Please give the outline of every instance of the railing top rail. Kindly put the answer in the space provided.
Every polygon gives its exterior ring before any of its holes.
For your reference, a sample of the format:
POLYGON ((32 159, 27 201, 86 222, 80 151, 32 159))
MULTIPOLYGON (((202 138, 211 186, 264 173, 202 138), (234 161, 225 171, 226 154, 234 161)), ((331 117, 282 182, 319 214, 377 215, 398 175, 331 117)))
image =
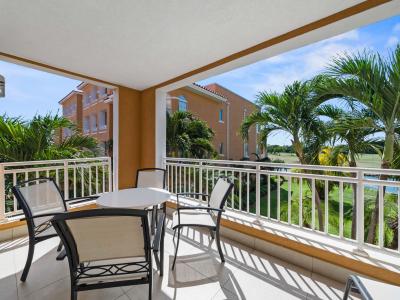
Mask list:
POLYGON ((396 169, 365 168, 359 167, 347 167, 331 166, 309 165, 297 164, 275 163, 264 162, 244 161, 222 160, 197 159, 185 158, 175 158, 167 157, 163 159, 167 162, 169 161, 174 162, 200 163, 213 164, 238 165, 259 167, 266 167, 286 169, 290 169, 294 168, 299 169, 321 171, 331 171, 349 173, 354 173, 375 174, 382 174, 389 175, 400 176, 400 170, 396 169))
POLYGON ((66 162, 70 163, 79 162, 103 161, 107 161, 111 158, 107 157, 95 157, 91 158, 80 158, 70 159, 50 160, 32 161, 28 161, 10 162, 0 163, 0 166, 6 167, 10 167, 26 165, 41 165, 58 164, 62 164, 66 162))

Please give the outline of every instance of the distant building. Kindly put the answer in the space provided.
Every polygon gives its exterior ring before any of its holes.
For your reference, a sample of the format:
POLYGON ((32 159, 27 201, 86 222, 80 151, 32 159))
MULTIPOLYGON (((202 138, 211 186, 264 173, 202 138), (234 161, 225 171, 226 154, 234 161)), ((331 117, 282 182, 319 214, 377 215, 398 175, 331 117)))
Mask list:
MULTIPOLYGON (((63 115, 77 125, 77 128, 82 134, 91 136, 97 139, 105 155, 109 155, 109 149, 112 142, 112 133, 113 102, 112 104, 113 94, 112 90, 86 83, 82 83, 76 88, 78 89, 71 92, 61 100, 58 102, 62 105, 63 115)), ((65 137, 71 134, 70 130, 64 128, 61 136, 65 137)))
MULTIPOLYGON (((203 87, 197 84, 192 84, 168 93, 167 102, 167 110, 171 113, 177 111, 189 111, 199 118, 207 122, 209 126, 215 133, 213 144, 221 159, 232 160, 239 160, 244 158, 255 159, 254 153, 258 153, 256 128, 252 128, 249 133, 249 143, 244 143, 239 135, 239 129, 243 119, 257 108, 254 103, 215 83, 203 87)), ((83 134, 92 136, 99 140, 105 155, 110 155, 109 146, 112 140, 112 126, 113 94, 112 90, 87 83, 81 83, 76 90, 72 91, 59 102, 63 108, 63 115, 75 123, 77 127, 83 134)), ((63 138, 71 134, 68 129, 64 129, 62 133, 63 138)))
POLYGON ((245 144, 239 134, 239 129, 243 119, 257 109, 255 104, 218 84, 214 83, 206 86, 201 86, 197 84, 192 84, 182 88, 169 92, 169 96, 167 100, 167 109, 171 112, 182 110, 190 111, 194 115, 207 122, 210 127, 214 130, 215 134, 213 143, 221 159, 232 160, 239 160, 245 158, 255 159, 254 153, 258 153, 256 128, 252 128, 249 132, 249 142, 245 144))

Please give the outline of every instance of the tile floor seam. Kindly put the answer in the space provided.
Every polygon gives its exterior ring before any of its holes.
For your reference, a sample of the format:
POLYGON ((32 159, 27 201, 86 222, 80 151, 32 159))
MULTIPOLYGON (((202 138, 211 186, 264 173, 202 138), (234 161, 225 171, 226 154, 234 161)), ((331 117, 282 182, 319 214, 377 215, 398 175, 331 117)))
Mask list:
MULTIPOLYGON (((64 280, 64 279, 69 277, 69 275, 67 275, 63 277, 48 284, 47 284, 44 286, 28 293, 29 294, 24 295, 24 297, 28 297, 29 296, 46 288, 47 288, 53 284, 58 282, 64 280)), ((22 294, 21 295, 22 297, 22 294)))

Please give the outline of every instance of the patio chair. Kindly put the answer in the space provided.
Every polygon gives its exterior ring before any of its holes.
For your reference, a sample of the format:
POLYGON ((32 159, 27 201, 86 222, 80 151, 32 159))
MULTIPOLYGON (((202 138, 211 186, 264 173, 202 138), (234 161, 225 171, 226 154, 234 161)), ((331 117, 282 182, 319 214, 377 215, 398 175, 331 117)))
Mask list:
MULTIPOLYGON (((166 170, 161 168, 143 168, 137 170, 136 179, 136 188, 142 188, 151 187, 156 188, 165 189, 166 183, 166 170)), ((157 221, 158 213, 157 206, 153 207, 151 222, 151 233, 154 234, 155 228, 157 221)))
POLYGON ((349 296, 350 292, 354 292, 360 295, 363 300, 384 299, 390 300, 393 299, 399 299, 400 295, 400 287, 393 285, 374 280, 359 276, 352 275, 348 278, 343 298, 343 300, 347 300, 349 296))
POLYGON ((177 193, 177 210, 174 212, 173 217, 172 229, 174 230, 174 239, 177 232, 178 235, 174 258, 172 266, 172 270, 174 270, 178 251, 181 228, 189 226, 190 227, 200 227, 209 228, 213 240, 215 236, 221 262, 225 262, 220 243, 220 222, 226 201, 229 196, 234 185, 230 181, 227 177, 220 176, 210 195, 198 193, 177 193), (207 198, 207 206, 181 206, 178 198, 182 196, 199 196, 207 198))
MULTIPOLYGON (((36 178, 34 179, 22 182, 12 188, 12 191, 24 213, 27 225, 29 238, 29 246, 27 260, 20 279, 23 283, 26 279, 33 259, 35 245, 40 242, 58 236, 51 224, 50 219, 56 214, 67 211, 67 202, 72 203, 77 203, 98 198, 95 196, 81 197, 64 200, 63 195, 52 178, 36 178)), ((65 254, 61 252, 57 259, 62 259, 65 254)), ((57 250, 60 251, 62 247, 61 241, 57 250)))
POLYGON ((69 262, 71 289, 71 300, 76 300, 78 291, 144 284, 149 284, 148 299, 152 298, 152 263, 147 215, 146 211, 129 209, 96 209, 90 210, 71 212, 55 215, 51 222, 64 244, 69 262))

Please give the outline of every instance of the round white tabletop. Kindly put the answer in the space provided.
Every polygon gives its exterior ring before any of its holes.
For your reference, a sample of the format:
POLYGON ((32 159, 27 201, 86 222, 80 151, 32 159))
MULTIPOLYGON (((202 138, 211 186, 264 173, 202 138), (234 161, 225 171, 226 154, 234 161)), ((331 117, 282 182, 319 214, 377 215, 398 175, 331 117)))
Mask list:
POLYGON ((97 204, 102 207, 123 208, 133 208, 142 209, 156 205, 160 204, 170 199, 171 193, 166 190, 157 188, 134 188, 130 189, 127 189, 106 193, 100 196, 97 200, 97 204))

